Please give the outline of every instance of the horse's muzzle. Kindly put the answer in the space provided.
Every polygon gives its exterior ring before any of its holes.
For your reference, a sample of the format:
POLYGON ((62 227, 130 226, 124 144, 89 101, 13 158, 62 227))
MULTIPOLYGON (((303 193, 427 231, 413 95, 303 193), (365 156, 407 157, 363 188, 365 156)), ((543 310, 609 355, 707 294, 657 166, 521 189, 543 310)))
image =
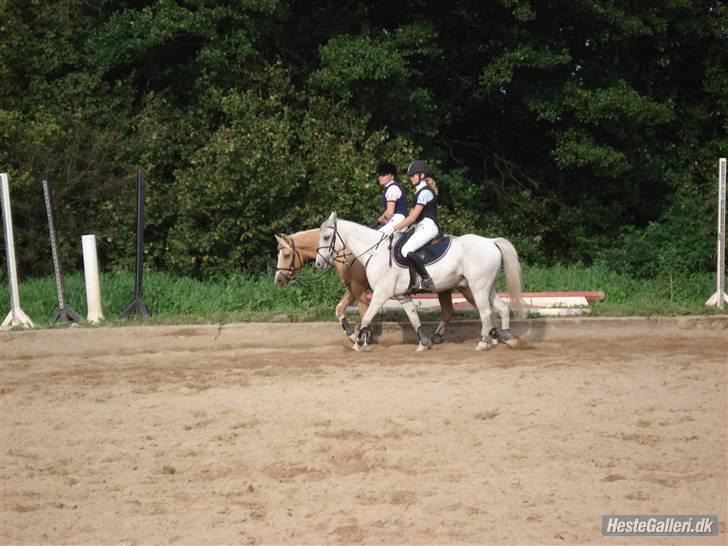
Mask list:
POLYGON ((279 271, 280 272, 277 272, 274 278, 274 282, 276 286, 281 287, 287 287, 290 281, 290 276, 285 275, 284 273, 279 271))

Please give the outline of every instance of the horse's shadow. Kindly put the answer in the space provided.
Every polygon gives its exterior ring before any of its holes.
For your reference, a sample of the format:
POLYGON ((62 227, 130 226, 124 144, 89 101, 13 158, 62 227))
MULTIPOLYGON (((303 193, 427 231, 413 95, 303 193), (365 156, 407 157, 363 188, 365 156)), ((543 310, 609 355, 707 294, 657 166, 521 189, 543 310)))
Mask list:
MULTIPOLYGON (((419 344, 419 338, 409 322, 403 321, 383 321, 370 324, 373 335, 372 344, 382 344, 387 345, 395 343, 410 344, 419 344)), ((534 350, 537 344, 545 339, 547 335, 546 323, 532 320, 512 320, 511 325, 511 333, 519 339, 518 350, 534 350)), ((478 319, 453 321, 449 323, 443 342, 452 343, 461 343, 478 342, 481 330, 481 324, 478 319)), ((423 321, 423 325, 428 335, 432 334, 438 325, 438 321, 423 321)))

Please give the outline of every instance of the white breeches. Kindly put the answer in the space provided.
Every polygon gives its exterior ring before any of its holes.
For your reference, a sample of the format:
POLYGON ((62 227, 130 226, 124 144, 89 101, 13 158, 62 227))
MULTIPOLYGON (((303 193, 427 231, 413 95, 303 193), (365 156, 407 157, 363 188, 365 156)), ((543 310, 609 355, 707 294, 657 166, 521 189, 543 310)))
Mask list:
POLYGON ((383 231, 385 227, 392 226, 389 229, 393 228, 405 219, 405 216, 401 214, 395 213, 392 217, 387 223, 383 225, 378 228, 379 231, 383 231))
POLYGON ((405 258, 411 252, 417 250, 433 239, 438 233, 437 225, 433 222, 426 220, 416 224, 414 233, 406 243, 402 246, 402 254, 405 258))

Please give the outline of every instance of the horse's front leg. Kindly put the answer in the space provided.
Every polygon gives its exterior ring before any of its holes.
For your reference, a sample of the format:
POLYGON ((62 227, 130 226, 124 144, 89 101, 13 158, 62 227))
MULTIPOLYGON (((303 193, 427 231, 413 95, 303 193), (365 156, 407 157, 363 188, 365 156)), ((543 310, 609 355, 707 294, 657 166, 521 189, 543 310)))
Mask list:
POLYGON ((346 311, 349 305, 353 304, 355 297, 350 287, 347 284, 347 288, 339 303, 336 307, 335 312, 337 319, 347 335, 352 341, 356 340, 354 329, 349 323, 346 318, 346 311))
POLYGON ((362 350, 367 351, 371 350, 372 331, 369 325, 391 295, 390 293, 375 290, 368 308, 362 319, 359 333, 356 342, 352 348, 358 351, 362 350))
POLYGON ((438 296, 441 312, 441 319, 432 336, 432 342, 438 344, 442 342, 447 326, 454 313, 454 307, 452 301, 452 292, 449 290, 440 292, 439 291, 438 296))
POLYGON ((407 315, 413 327, 417 333, 419 340, 417 351, 422 351, 431 348, 432 343, 426 334, 422 325, 414 303, 411 297, 407 295, 398 297, 399 302, 407 315))

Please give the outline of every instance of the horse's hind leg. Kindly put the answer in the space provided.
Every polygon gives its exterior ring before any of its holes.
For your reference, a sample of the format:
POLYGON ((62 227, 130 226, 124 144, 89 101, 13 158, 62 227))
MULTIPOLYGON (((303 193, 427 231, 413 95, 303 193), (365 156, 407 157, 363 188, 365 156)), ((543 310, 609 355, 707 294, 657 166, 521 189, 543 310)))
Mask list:
POLYGON ((499 315, 501 320, 501 330, 508 330, 510 322, 509 308, 505 301, 498 296, 494 285, 490 291, 489 298, 491 305, 499 315))
POLYGON ((472 290, 473 297, 475 306, 479 313, 482 325, 480 339, 476 349, 478 351, 486 350, 490 348, 490 344, 489 339, 492 326, 492 313, 490 301, 490 289, 482 289, 480 290, 472 290))
POLYGON ((420 319, 413 301, 410 296, 402 296, 398 298, 401 305, 408 317, 413 327, 417 333, 420 342, 416 351, 422 351, 431 347, 431 342, 424 331, 424 327, 422 327, 420 319))
POLYGON ((518 345, 518 339, 514 338, 510 331, 510 309, 507 303, 497 295, 495 287, 492 287, 490 293, 490 301, 493 307, 498 313, 501 319, 501 330, 497 332, 497 339, 503 342, 509 347, 514 348, 518 345))
POLYGON ((432 336, 432 342, 436 344, 441 343, 447 327, 447 325, 451 319, 454 313, 454 308, 452 300, 452 292, 448 290, 448 291, 439 292, 438 296, 441 312, 441 319, 432 336))

